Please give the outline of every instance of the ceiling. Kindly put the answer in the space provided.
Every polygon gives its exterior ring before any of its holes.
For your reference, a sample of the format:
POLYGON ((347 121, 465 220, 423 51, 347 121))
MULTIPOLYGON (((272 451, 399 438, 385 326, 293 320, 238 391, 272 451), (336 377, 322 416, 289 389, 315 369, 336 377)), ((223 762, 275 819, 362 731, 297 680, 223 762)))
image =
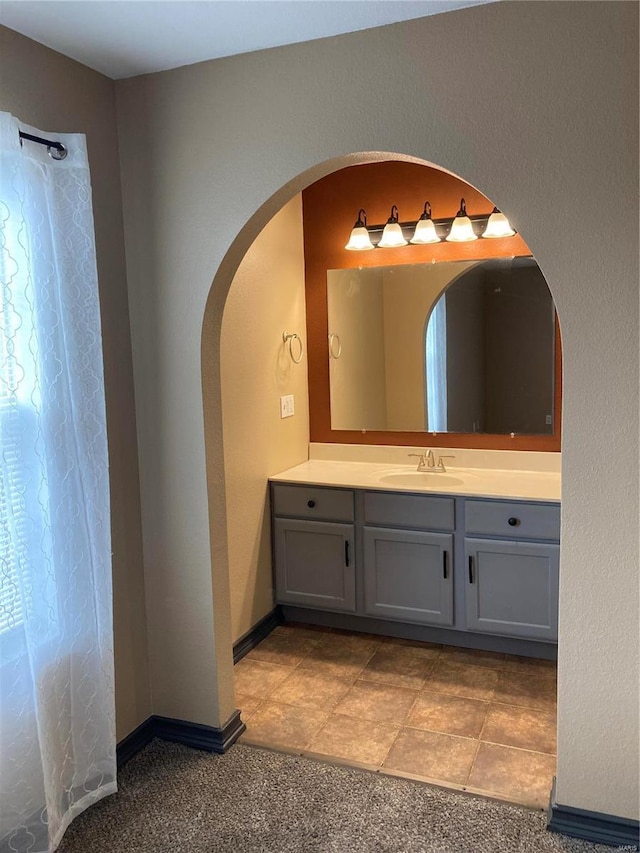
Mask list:
POLYGON ((0 23, 115 79, 164 70, 216 58, 356 31, 484 3, 492 0, 0 0, 0 23))

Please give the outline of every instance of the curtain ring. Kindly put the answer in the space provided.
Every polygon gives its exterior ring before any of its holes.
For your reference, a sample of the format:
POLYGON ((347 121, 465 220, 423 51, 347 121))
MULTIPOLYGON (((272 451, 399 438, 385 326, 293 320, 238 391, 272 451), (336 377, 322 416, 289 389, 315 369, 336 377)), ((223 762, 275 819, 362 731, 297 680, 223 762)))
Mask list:
POLYGON ((287 333, 285 330, 282 335, 283 342, 289 344, 289 351, 292 361, 296 364, 300 364, 303 357, 303 344, 297 333, 287 333), (293 343, 296 339, 298 341, 299 349, 298 357, 294 357, 293 343))
POLYGON ((56 144, 58 145, 47 146, 47 151, 49 155, 53 160, 60 161, 65 159, 68 155, 68 151, 66 147, 60 143, 56 144))
POLYGON ((341 341, 339 335, 335 333, 331 333, 328 337, 329 349, 329 354, 331 358, 336 359, 340 358, 342 351, 342 346, 341 341), (336 340, 337 342, 337 348, 333 345, 336 340))

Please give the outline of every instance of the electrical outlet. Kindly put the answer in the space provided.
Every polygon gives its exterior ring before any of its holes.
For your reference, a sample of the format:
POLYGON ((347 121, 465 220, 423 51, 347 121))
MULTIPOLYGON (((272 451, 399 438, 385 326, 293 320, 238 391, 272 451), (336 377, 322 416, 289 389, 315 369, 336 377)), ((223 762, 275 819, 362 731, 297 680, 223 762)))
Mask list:
POLYGON ((548 415, 546 415, 545 421, 546 425, 551 425, 552 423, 552 417, 549 413, 548 415))
POLYGON ((280 417, 285 418, 290 417, 294 415, 294 395, 286 395, 280 397, 280 417))

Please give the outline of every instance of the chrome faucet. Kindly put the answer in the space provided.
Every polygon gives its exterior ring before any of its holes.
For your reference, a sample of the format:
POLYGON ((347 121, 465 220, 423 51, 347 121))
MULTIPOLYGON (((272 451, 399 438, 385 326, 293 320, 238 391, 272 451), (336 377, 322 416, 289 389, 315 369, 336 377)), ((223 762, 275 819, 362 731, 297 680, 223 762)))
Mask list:
POLYGON ((437 462, 432 449, 430 449, 421 453, 411 453, 407 455, 410 457, 415 457, 419 459, 417 470, 420 471, 445 472, 446 470, 443 460, 446 459, 455 458, 455 455, 438 455, 437 462))
POLYGON ((416 457, 419 459, 417 471, 434 470, 436 466, 434 455, 432 450, 430 448, 428 451, 424 451, 421 453, 411 453, 407 455, 410 457, 416 457))

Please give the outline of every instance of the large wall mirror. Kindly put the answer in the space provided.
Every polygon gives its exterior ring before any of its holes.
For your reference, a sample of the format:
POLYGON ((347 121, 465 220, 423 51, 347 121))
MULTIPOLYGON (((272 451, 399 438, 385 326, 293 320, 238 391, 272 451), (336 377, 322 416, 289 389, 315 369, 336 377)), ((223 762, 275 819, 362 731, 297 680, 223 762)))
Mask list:
POLYGON ((515 435, 552 435, 554 431, 554 390, 555 310, 551 294, 537 263, 530 256, 333 270, 327 270, 327 303, 330 380, 331 430, 387 431, 515 435))
POLYGON ((351 251, 345 248, 356 218, 364 210, 371 230, 387 221, 391 205, 399 211, 400 223, 417 220, 429 200, 435 220, 456 216, 463 196, 470 216, 489 216, 495 203, 458 177, 428 165, 390 160, 349 167, 333 172, 306 188, 302 194, 303 209, 310 432, 311 442, 538 451, 561 450, 562 362, 559 327, 550 291, 527 243, 517 231, 512 236, 456 242, 443 239, 431 244, 351 251))

